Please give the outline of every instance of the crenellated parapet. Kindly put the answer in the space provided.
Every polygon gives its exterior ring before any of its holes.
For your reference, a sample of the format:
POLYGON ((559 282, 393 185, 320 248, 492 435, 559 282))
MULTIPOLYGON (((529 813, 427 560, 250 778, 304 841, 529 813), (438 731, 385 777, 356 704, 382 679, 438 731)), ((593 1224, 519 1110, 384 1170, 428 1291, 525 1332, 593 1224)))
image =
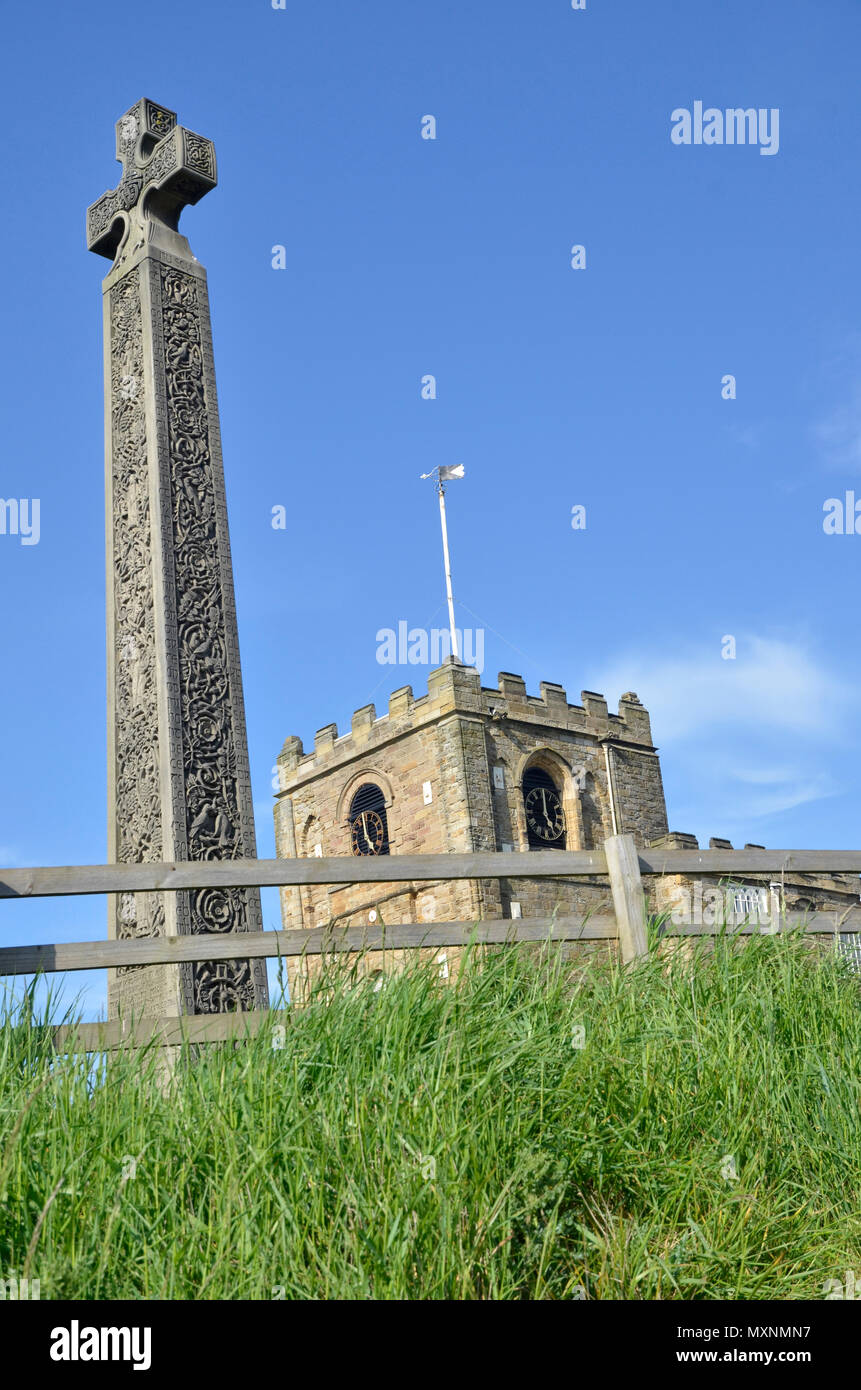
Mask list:
MULTIPOLYGON (((612 713, 603 694, 582 690, 580 703, 570 703, 564 686, 543 680, 532 694, 521 675, 501 671, 496 687, 482 686, 479 672, 450 659, 429 674, 427 692, 416 697, 410 685, 393 691, 385 713, 368 703, 355 711, 344 733, 331 723, 317 731, 313 749, 306 753, 299 738, 287 739, 279 759, 280 788, 275 807, 276 844, 280 855, 414 854, 439 856, 497 850, 498 876, 487 880, 442 880, 432 883, 379 882, 281 891, 284 926, 358 925, 372 921, 472 921, 609 911, 608 884, 602 874, 573 878, 563 873, 539 879, 508 877, 510 857, 541 849, 599 850, 610 836, 631 834, 636 846, 699 850, 696 836, 669 831, 659 757, 653 743, 649 715, 636 694, 625 691, 612 713), (371 814, 385 819, 386 849, 378 851, 364 818, 371 814)), ((779 900, 768 877, 686 873, 648 875, 646 888, 651 912, 700 911, 707 890, 718 889, 731 904, 779 900)), ((857 899, 857 883, 804 881, 805 875, 785 876, 783 902, 803 908, 825 902, 842 907, 857 899)), ((311 977, 293 971, 291 986, 301 998, 311 977)), ((386 971, 394 965, 370 957, 355 968, 386 971)), ((454 965, 450 954, 439 958, 442 971, 454 965)), ((730 849, 730 842, 712 839, 710 848, 730 849)))
MULTIPOLYGON (((661 900, 661 884, 665 895, 668 886, 694 883, 697 879, 704 883, 767 885, 779 883, 786 908, 823 910, 856 906, 859 895, 859 880, 856 874, 804 873, 792 868, 781 875, 754 872, 744 869, 735 874, 731 872, 715 873, 702 870, 693 875, 673 874, 654 880, 661 900)), ((647 842, 650 849, 697 850, 701 848, 695 835, 683 832, 669 832, 647 842)), ((709 850, 732 850, 736 847, 726 838, 710 837, 708 844, 709 850)), ((766 845, 747 841, 741 848, 745 850, 766 850, 766 845)))
POLYGON ((483 687, 478 671, 449 659, 428 676, 428 693, 415 697, 412 686, 401 686, 390 695, 387 712, 378 715, 375 704, 368 704, 354 711, 349 732, 340 733, 334 722, 316 731, 313 750, 306 753, 301 739, 292 735, 285 742, 278 760, 283 789, 358 757, 364 757, 398 739, 457 713, 492 725, 503 720, 515 727, 520 723, 529 726, 533 734, 542 726, 550 733, 562 731, 577 735, 594 744, 605 742, 627 745, 654 752, 649 715, 634 692, 627 692, 618 700, 618 713, 610 713, 605 696, 589 691, 581 692, 581 704, 571 704, 562 685, 541 681, 538 695, 528 694, 523 676, 507 672, 499 673, 497 687, 483 687))

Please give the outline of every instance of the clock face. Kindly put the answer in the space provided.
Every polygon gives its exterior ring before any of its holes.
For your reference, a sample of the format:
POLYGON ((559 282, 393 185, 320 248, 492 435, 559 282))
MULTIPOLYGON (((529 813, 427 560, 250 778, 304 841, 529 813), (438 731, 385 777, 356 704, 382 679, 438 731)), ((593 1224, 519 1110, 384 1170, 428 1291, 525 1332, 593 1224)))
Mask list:
POLYGON ((563 835, 565 826, 563 809, 558 794, 553 790, 543 787, 534 787, 525 797, 525 807, 527 822, 530 829, 537 837, 548 842, 556 841, 563 835))
POLYGON ((378 813, 374 811, 365 811, 356 816, 352 822, 351 829, 351 840, 352 852, 354 856, 377 855, 382 851, 385 835, 383 821, 378 813))

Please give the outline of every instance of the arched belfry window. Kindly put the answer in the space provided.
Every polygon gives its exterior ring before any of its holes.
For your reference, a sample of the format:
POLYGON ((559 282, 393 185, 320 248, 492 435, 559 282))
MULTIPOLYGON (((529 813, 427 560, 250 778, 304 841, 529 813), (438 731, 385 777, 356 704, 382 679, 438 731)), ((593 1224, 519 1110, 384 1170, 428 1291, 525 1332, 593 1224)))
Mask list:
POLYGON ((561 793, 551 775, 541 766, 532 765, 525 770, 522 783, 522 790, 529 848, 538 849, 566 849, 566 826, 561 793))
POLYGON ((357 856, 390 854, 385 798, 380 787, 372 783, 364 783, 357 790, 351 800, 348 818, 352 853, 357 856))

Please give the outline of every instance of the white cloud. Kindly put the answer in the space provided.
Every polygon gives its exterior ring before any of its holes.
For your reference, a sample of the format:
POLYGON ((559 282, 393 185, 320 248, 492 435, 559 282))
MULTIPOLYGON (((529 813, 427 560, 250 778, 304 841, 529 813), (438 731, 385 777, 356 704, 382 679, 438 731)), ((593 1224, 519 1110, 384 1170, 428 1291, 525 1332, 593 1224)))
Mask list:
POLYGON ((761 446, 765 429, 762 424, 749 424, 741 426, 737 424, 732 424, 727 427, 730 438, 745 448, 756 449, 761 446))
POLYGON ((832 466, 851 469, 861 464, 861 383, 852 387, 848 400, 833 409, 813 426, 813 437, 825 462, 832 466))
POLYGON ((670 821, 674 827, 706 823, 709 834, 727 832, 713 827, 742 826, 742 835, 756 833, 748 823, 841 793, 839 778, 826 769, 842 756, 841 747, 852 741, 853 691, 802 642, 738 633, 735 660, 722 659, 720 633, 706 651, 702 647, 679 650, 672 657, 641 650, 619 658, 597 678, 591 688, 605 692, 612 710, 619 692, 634 689, 650 713, 653 737, 662 750, 665 780, 683 791, 672 798, 670 821))
POLYGON ((811 436, 824 466, 849 470, 861 463, 861 333, 852 332, 842 336, 833 346, 832 350, 823 354, 812 371, 810 389, 823 404, 818 418, 811 427, 811 436))
POLYGON ((710 802, 712 813, 720 818, 731 816, 733 820, 769 817, 838 794, 842 788, 831 775, 817 768, 776 768, 754 765, 749 761, 746 765, 735 767, 714 766, 710 802), (739 817, 740 808, 744 816, 739 817))
POLYGON ((719 633, 708 651, 699 648, 667 657, 663 652, 636 653, 620 658, 600 675, 593 687, 608 694, 635 689, 650 714, 656 742, 670 743, 726 726, 766 730, 778 729, 832 743, 843 735, 851 708, 852 691, 844 681, 825 668, 802 644, 764 637, 737 635, 736 659, 723 660, 719 633))

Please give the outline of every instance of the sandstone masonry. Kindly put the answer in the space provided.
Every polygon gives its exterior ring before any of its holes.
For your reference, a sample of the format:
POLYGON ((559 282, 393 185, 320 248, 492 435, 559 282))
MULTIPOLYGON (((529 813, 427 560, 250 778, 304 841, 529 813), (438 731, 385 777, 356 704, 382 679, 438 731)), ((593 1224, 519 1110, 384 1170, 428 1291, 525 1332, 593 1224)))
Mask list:
MULTIPOLYGON (((429 674, 427 694, 416 698, 408 685, 393 692, 384 715, 368 704, 355 712, 348 734, 329 724, 317 732, 313 752, 305 753, 300 738, 288 737, 278 760, 280 787, 274 811, 278 856, 348 856, 353 852, 352 813, 360 789, 376 788, 384 810, 390 854, 466 853, 472 851, 528 852, 531 848, 523 781, 540 772, 555 789, 564 812, 564 830, 557 847, 570 850, 600 848, 609 835, 630 832, 638 846, 698 847, 692 836, 669 834, 658 750, 653 746, 649 715, 634 692, 623 695, 614 714, 601 694, 583 690, 580 704, 570 704, 562 686, 541 681, 538 695, 528 695, 523 677, 503 671, 495 688, 482 687, 479 672, 450 658, 429 674)), ((411 923, 562 915, 612 910, 606 878, 500 878, 489 880, 295 887, 281 889, 283 928, 365 925, 370 922, 411 923)), ((784 886, 786 905, 820 907, 858 904, 857 879, 794 875, 784 886)), ((318 966, 310 959, 288 967, 291 998, 306 998, 318 966)), ((645 880, 654 911, 668 908, 682 877, 645 880)), ((368 953, 357 965, 360 974, 398 967, 404 952, 368 953)), ((447 947, 442 968, 445 975, 457 958, 457 951, 447 947)), ((764 876, 746 876, 745 882, 759 882, 764 876)))

